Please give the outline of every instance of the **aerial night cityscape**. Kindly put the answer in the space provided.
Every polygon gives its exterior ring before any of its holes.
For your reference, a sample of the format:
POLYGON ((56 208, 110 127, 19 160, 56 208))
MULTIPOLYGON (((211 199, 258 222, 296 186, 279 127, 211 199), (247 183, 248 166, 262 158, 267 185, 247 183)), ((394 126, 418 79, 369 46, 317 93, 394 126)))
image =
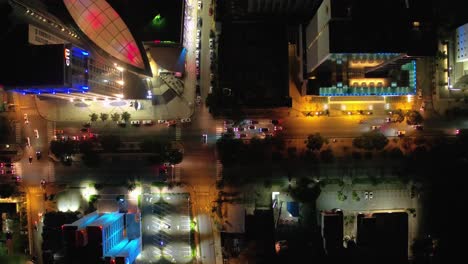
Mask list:
POLYGON ((2 52, 0 79, 0 264, 147 264, 151 263, 218 264, 294 264, 298 263, 429 264, 462 263, 466 256, 463 247, 467 234, 463 214, 468 159, 468 0, 0 0, 0 45, 2 52))

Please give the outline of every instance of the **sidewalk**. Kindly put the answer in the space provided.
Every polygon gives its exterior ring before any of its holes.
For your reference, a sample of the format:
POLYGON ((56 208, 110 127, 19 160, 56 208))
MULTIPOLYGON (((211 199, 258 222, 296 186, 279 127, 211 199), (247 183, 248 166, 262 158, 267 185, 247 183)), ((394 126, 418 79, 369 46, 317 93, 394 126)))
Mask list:
POLYGON ((122 114, 124 112, 130 113, 132 120, 145 119, 151 119, 155 120, 160 119, 174 119, 183 118, 189 116, 192 111, 185 101, 178 97, 167 104, 161 105, 153 105, 151 100, 137 100, 141 105, 141 109, 136 111, 134 107, 130 107, 130 102, 134 102, 136 100, 129 100, 102 102, 102 101, 95 102, 91 101, 81 102, 71 102, 63 100, 41 100, 37 98, 35 100, 38 113, 46 120, 58 122, 62 121, 86 122, 90 120, 89 115, 96 113, 99 117, 100 113, 105 113, 109 114, 109 120, 111 114, 116 113, 122 114))

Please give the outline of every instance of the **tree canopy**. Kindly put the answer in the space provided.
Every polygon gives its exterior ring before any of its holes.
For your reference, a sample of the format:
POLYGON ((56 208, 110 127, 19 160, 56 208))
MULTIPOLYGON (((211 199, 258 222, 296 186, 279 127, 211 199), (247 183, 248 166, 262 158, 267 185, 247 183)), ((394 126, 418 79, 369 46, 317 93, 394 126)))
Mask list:
POLYGON ((371 131, 369 132, 363 133, 361 136, 357 137, 353 140, 353 146, 357 148, 360 148, 366 150, 381 150, 387 145, 389 141, 387 137, 380 132, 376 131, 371 131))
POLYGON ((308 136, 306 142, 305 140, 306 146, 307 148, 312 151, 321 149, 324 143, 327 143, 327 140, 318 133, 311 135, 308 136))
POLYGON ((418 125, 422 123, 423 122, 423 118, 421 114, 418 111, 412 110, 406 114, 406 121, 408 125, 418 125))

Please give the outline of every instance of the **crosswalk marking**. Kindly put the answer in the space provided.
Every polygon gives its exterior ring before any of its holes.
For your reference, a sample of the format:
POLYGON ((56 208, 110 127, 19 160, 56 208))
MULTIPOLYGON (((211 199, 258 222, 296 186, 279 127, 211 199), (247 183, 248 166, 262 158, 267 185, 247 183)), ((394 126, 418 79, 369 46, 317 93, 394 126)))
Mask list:
POLYGON ((175 168, 175 182, 180 182, 181 169, 180 166, 175 165, 174 170, 175 168))
POLYGON ((180 141, 181 139, 181 129, 180 125, 177 125, 176 128, 176 132, 175 139, 176 141, 180 141))
POLYGON ((15 123, 15 139, 17 144, 20 144, 21 142, 21 126, 19 122, 15 123))
POLYGON ((223 167, 220 161, 221 160, 216 160, 216 180, 218 181, 222 179, 222 169, 223 167))
POLYGON ((47 142, 49 142, 53 139, 54 133, 54 124, 51 122, 47 122, 47 142))
POLYGON ((216 139, 222 138, 221 137, 224 131, 224 129, 225 128, 218 126, 216 128, 216 139))

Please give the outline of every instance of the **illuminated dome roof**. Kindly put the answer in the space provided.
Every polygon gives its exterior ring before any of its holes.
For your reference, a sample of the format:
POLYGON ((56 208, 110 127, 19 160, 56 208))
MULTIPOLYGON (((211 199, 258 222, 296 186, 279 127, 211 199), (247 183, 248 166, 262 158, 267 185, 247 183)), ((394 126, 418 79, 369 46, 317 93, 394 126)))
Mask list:
POLYGON ((143 59, 137 44, 128 28, 117 12, 104 0, 64 0, 63 2, 74 20, 79 27, 87 36, 91 40, 102 49, 119 60, 139 68, 145 69, 143 59))

